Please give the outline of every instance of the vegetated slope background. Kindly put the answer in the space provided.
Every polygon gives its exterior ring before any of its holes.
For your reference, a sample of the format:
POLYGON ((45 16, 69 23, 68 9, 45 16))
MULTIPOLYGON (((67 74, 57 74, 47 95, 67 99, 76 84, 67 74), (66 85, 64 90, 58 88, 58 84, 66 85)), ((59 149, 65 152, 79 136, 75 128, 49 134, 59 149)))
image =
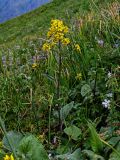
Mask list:
MULTIPOLYGON (((91 7, 91 3, 94 1, 90 0, 54 0, 48 4, 44 5, 33 11, 16 18, 13 19, 2 24, 0 24, 0 46, 3 46, 5 43, 5 47, 8 43, 8 46, 17 41, 17 42, 23 40, 23 38, 27 37, 36 36, 38 37, 44 35, 46 30, 47 29, 51 19, 57 18, 71 19, 76 15, 84 14, 85 12, 89 11, 91 7)), ((93 5, 92 6, 105 3, 109 1, 110 2, 112 2, 112 0, 105 0, 101 1, 99 0, 95 0, 93 5)))
POLYGON ((44 4, 50 0, 0 0, 0 23, 5 21, 11 18, 18 16, 34 9, 40 6, 40 5, 44 4))

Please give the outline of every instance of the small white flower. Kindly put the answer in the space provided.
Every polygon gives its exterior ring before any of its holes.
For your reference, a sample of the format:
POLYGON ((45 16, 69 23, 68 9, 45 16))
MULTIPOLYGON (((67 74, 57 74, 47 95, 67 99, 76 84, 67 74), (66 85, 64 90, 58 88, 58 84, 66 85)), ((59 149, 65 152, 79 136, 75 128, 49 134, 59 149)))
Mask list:
POLYGON ((14 47, 17 49, 20 49, 20 46, 18 45, 14 47))
POLYGON ((112 73, 110 72, 108 72, 108 77, 109 79, 112 75, 112 73))
POLYGON ((103 100, 102 104, 104 108, 109 108, 110 104, 110 100, 104 99, 104 102, 103 100))
POLYGON ((35 53, 38 53, 38 51, 39 50, 35 49, 35 53))
POLYGON ((31 80, 31 77, 29 76, 26 78, 29 80, 31 80))
POLYGON ((49 153, 48 158, 51 159, 52 155, 53 154, 49 153))
POLYGON ((113 94, 111 93, 106 94, 107 97, 112 98, 113 94))

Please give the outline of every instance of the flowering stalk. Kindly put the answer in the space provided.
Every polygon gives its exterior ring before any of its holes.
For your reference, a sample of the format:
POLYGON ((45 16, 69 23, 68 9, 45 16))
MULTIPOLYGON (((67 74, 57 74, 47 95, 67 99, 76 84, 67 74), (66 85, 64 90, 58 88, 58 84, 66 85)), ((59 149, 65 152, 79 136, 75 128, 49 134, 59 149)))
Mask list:
MULTIPOLYGON (((60 41, 58 45, 59 45, 59 55, 58 68, 59 66, 58 71, 57 84, 57 100, 61 99, 60 98, 60 87, 61 83, 60 85, 61 78, 62 64, 61 50, 61 46, 60 41)), ((60 131, 61 129, 61 123, 60 110, 61 108, 59 102, 58 105, 58 111, 59 119, 60 131)))
POLYGON ((58 71, 57 78, 56 95, 58 103, 57 105, 56 105, 59 117, 59 123, 61 129, 62 123, 61 124, 60 110, 61 108, 59 103, 60 95, 60 89, 61 83, 60 85, 61 80, 62 64, 61 46, 61 45, 66 46, 70 43, 70 39, 66 37, 66 35, 69 31, 68 27, 65 25, 64 24, 62 20, 54 19, 56 20, 51 20, 51 27, 50 27, 48 32, 47 35, 47 39, 46 43, 44 43, 42 48, 43 50, 44 51, 48 53, 50 50, 56 46, 58 46, 58 71))

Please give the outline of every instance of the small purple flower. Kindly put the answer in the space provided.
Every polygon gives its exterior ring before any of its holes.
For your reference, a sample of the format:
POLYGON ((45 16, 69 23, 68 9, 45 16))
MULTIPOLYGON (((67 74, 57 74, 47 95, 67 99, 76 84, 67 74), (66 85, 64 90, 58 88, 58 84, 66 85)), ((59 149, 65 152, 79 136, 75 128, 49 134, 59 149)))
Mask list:
POLYGON ((53 139, 53 144, 56 144, 57 140, 57 139, 56 135, 53 139))
POLYGON ((102 48, 104 45, 104 41, 102 39, 98 39, 95 35, 95 40, 97 41, 98 45, 100 45, 102 48))
POLYGON ((2 56, 2 62, 5 67, 6 65, 6 56, 2 56))
POLYGON ((102 40, 97 40, 98 43, 102 48, 104 44, 104 41, 102 40))
POLYGON ((114 45, 115 48, 118 48, 119 46, 118 42, 117 44, 116 42, 114 45))
POLYGON ((120 44, 120 40, 117 39, 115 42, 114 46, 115 48, 119 48, 120 44))

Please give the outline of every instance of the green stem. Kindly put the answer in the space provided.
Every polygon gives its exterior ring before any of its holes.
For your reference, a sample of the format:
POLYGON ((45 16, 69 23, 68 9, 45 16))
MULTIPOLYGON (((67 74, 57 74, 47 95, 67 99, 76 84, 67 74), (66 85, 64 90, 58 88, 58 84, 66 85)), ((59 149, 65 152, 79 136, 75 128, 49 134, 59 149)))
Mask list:
POLYGON ((34 117, 34 121, 37 127, 38 133, 39 131, 39 125, 37 116, 35 106, 33 99, 33 91, 31 87, 30 91, 30 95, 31 99, 30 97, 31 101, 31 106, 34 117))
MULTIPOLYGON (((61 46, 59 41, 59 60, 58 65, 59 69, 58 67, 58 73, 57 86, 57 100, 59 101, 60 97, 60 87, 61 83, 60 85, 61 78, 62 64, 61 50, 61 46)), ((59 125, 61 126, 61 122, 60 111, 60 106, 59 102, 58 103, 58 107, 57 105, 58 109, 59 121, 59 125)), ((61 128, 61 127, 60 127, 60 128, 61 128)))
POLYGON ((120 157, 120 153, 115 149, 108 143, 102 139, 100 137, 101 142, 102 142, 109 147, 120 157))
POLYGON ((51 104, 49 107, 49 144, 50 146, 51 136, 51 104))

